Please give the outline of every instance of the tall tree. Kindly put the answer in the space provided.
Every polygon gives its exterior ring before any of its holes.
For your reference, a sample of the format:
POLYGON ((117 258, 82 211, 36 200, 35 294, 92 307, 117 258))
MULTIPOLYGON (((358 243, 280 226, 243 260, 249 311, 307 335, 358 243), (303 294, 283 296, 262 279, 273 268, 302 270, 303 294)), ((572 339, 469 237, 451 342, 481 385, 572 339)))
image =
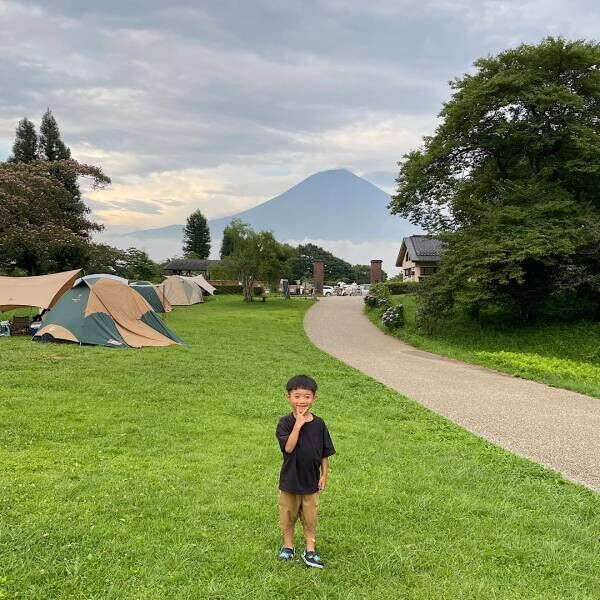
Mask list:
POLYGON ((69 149, 62 140, 57 122, 49 108, 44 114, 40 125, 39 148, 41 158, 50 161, 62 160, 71 158, 71 153, 69 149))
MULTIPOLYGON (((71 150, 64 143, 61 138, 60 131, 56 120, 48 107, 42 118, 38 147, 39 149, 40 158, 52 162, 67 160, 71 158, 71 150)), ((81 199, 81 195, 76 176, 72 177, 67 173, 59 169, 51 167, 52 172, 60 179, 73 198, 74 205, 77 205, 81 199)))
POLYGON ((452 98, 443 106, 435 135, 424 139, 424 147, 404 156, 398 179, 398 189, 389 209, 434 233, 441 233, 448 245, 439 269, 423 288, 429 295, 431 311, 439 313, 461 306, 476 316, 483 307, 495 306, 525 320, 535 316, 550 295, 562 293, 567 272, 573 289, 600 302, 599 262, 595 251, 600 243, 600 44, 549 38, 536 45, 524 45, 475 62, 476 72, 451 82, 452 98))
POLYGON ((184 229, 183 246, 183 250, 186 255, 193 253, 201 259, 207 259, 210 253, 210 242, 211 244, 210 233, 206 219, 200 210, 196 210, 188 217, 184 229))
POLYGON ((38 142, 37 135, 34 124, 25 117, 17 124, 15 141, 13 145, 13 156, 9 159, 10 162, 25 163, 29 163, 37 159, 38 155, 38 142))

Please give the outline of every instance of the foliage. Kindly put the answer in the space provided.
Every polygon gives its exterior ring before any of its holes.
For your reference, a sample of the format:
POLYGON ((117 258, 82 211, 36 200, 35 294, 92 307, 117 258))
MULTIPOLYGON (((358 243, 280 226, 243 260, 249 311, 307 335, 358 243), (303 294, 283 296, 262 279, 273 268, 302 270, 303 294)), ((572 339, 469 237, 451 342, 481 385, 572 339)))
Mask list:
POLYGON ((49 108, 42 117, 40 128, 39 145, 40 158, 50 161, 57 161, 71 159, 71 154, 70 150, 62 141, 58 125, 49 108))
POLYGON ((232 254, 234 246, 234 240, 232 236, 232 230, 226 227, 223 234, 222 242, 220 250, 220 258, 222 259, 226 256, 228 256, 232 254))
POLYGON ((253 298, 253 289, 255 281, 260 281, 276 285, 285 270, 287 262, 293 253, 293 249, 288 245, 277 242, 271 232, 264 231, 256 232, 247 224, 235 219, 226 228, 226 235, 230 236, 232 241, 232 252, 223 258, 222 265, 225 271, 242 282, 244 300, 251 302, 253 298))
POLYGON ((388 287, 382 283, 377 283, 370 286, 368 294, 364 296, 363 301, 369 307, 387 307, 390 303, 390 293, 388 287))
POLYGON ((186 340, 187 346, 124 351, 64 344, 34 344, 23 338, 2 338, 0 405, 0 553, 8 598, 126 600, 191 599, 366 598, 426 600, 433 598, 596 598, 598 589, 600 496, 546 469, 484 441, 315 348, 303 332, 302 319, 311 302, 289 302, 275 298, 260 307, 225 296, 214 302, 177 309, 166 317, 168 325, 186 340), (316 412, 328 422, 338 454, 332 458, 328 485, 322 495, 318 548, 328 565, 324 572, 308 572, 301 564, 277 565, 277 477, 282 458, 273 433, 277 419, 288 411, 281 386, 299 369, 316 377, 320 390, 316 412))
POLYGON ((0 268, 9 269, 16 267, 24 269, 28 274, 40 274, 82 266, 85 262, 92 232, 101 230, 102 226, 88 219, 89 210, 79 197, 73 195, 64 185, 64 180, 75 180, 79 177, 89 178, 93 189, 105 187, 111 181, 99 168, 69 160, 53 162, 51 169, 47 161, 36 160, 30 163, 0 163, 0 268))
POLYGON ((413 281, 409 281, 396 280, 392 281, 386 281, 385 284, 391 295, 397 295, 411 293, 415 293, 419 288, 421 282, 413 281))
POLYGON ((38 158, 38 139, 34 124, 25 117, 17 124, 15 141, 13 145, 13 154, 9 161, 14 162, 30 163, 38 158))
POLYGON ((100 273, 110 274, 125 277, 126 254, 123 250, 104 244, 91 244, 88 249, 88 254, 85 266, 87 274, 100 273))
POLYGON ((151 260, 146 252, 130 246, 124 253, 123 276, 129 280, 143 280, 153 282, 159 282, 162 278, 162 270, 160 265, 151 260))
POLYGON ((195 210, 188 218, 183 233, 183 250, 186 255, 193 253, 200 259, 207 259, 210 253, 210 246, 211 244, 210 233, 207 221, 200 210, 195 210))
POLYGON ((383 314, 381 318, 381 323, 389 329, 398 329, 404 325, 404 308, 401 304, 399 305, 393 305, 388 307, 383 314))
MULTIPOLYGON (((322 248, 311 243, 297 246, 297 255, 292 258, 289 263, 289 274, 288 279, 293 280, 303 280, 312 279, 313 269, 313 263, 316 259, 325 261, 324 277, 325 281, 335 284, 339 281, 362 283, 370 283, 370 265, 352 265, 346 261, 335 256, 330 252, 322 248)), ((384 281, 387 277, 387 273, 383 273, 384 281)))
POLYGON ((437 273, 428 278, 432 284, 421 289, 426 311, 435 316, 451 314, 457 308, 478 317, 483 308, 491 308, 526 322, 536 317, 546 296, 561 293, 566 289, 590 296, 600 306, 600 126, 600 44, 549 38, 536 46, 524 45, 475 62, 476 72, 450 82, 454 94, 441 111, 442 122, 432 137, 424 138, 424 148, 405 155, 398 178, 399 188, 390 205, 391 212, 406 217, 433 233, 439 233, 448 246, 437 273))

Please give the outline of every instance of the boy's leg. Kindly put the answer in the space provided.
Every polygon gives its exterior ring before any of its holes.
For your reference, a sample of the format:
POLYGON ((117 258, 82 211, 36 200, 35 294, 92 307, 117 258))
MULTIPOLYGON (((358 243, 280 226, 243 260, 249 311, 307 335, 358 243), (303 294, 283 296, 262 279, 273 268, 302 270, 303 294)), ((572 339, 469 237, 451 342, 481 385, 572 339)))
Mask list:
POLYGON ((301 500, 301 496, 280 490, 279 505, 279 522, 282 530, 284 542, 284 547, 290 548, 294 547, 293 541, 295 525, 299 512, 301 500))
POLYGON ((319 496, 318 492, 313 494, 306 494, 301 496, 301 504, 299 514, 302 523, 304 535, 306 542, 306 550, 310 552, 314 551, 318 516, 319 502, 319 496))

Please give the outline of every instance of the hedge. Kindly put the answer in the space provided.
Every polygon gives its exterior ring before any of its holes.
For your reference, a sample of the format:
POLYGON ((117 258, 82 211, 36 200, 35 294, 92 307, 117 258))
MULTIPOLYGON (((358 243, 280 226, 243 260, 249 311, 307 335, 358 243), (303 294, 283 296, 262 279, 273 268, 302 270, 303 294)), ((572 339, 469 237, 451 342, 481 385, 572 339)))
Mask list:
MULTIPOLYGON (((215 286, 217 294, 243 294, 243 289, 241 285, 224 285, 222 286, 215 286)), ((264 291, 263 287, 258 286, 254 288, 254 295, 262 295, 264 291)))
POLYGON ((414 293, 418 290, 419 282, 413 281, 406 281, 404 282, 385 282, 384 284, 389 290, 392 295, 398 295, 403 294, 414 293))

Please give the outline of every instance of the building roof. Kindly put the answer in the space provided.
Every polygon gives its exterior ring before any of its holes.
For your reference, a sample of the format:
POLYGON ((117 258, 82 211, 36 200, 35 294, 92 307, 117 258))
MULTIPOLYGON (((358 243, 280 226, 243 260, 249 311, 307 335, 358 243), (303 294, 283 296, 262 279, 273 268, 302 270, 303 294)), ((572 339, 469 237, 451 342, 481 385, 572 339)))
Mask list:
POLYGON ((199 259, 183 258, 181 259, 175 259, 168 263, 164 268, 165 271, 207 271, 213 264, 221 262, 217 260, 199 259))
POLYGON ((440 240, 434 237, 423 235, 415 235, 409 237, 403 238, 399 254, 396 262, 396 266, 401 266, 403 261, 405 251, 412 261, 423 262, 437 262, 445 249, 445 244, 440 240))

